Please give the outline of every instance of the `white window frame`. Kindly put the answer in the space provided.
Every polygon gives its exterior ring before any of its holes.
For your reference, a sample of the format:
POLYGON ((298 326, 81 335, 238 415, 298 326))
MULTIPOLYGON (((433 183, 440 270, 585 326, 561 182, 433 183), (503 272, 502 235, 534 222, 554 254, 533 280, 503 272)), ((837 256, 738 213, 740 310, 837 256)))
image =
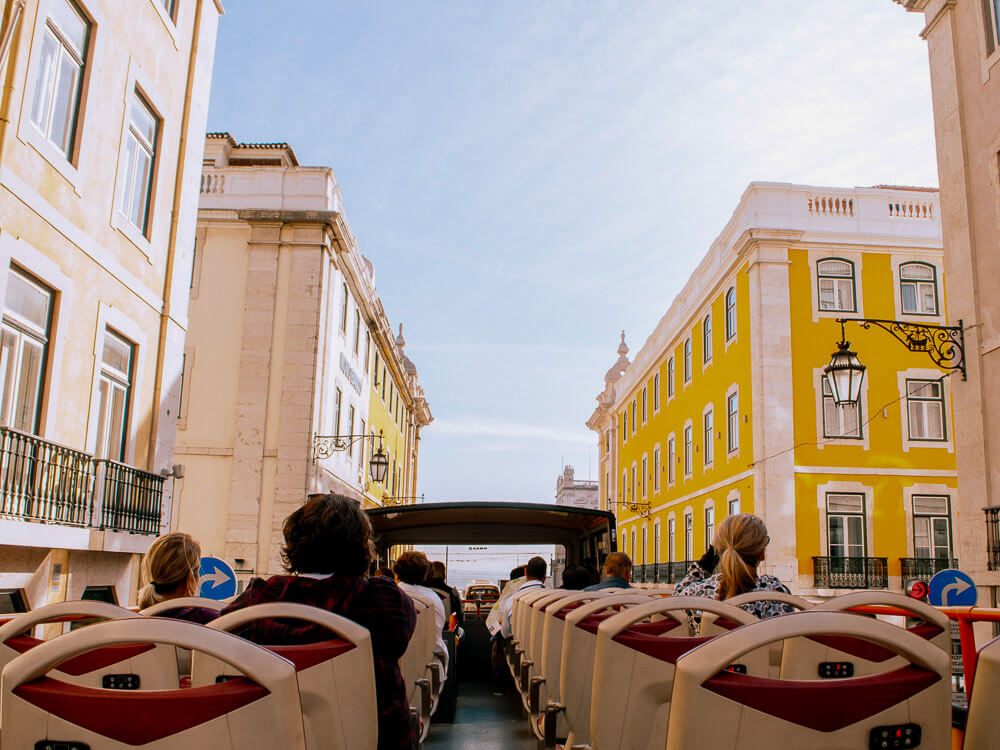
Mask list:
POLYGON ((648 420, 648 386, 644 386, 641 395, 641 405, 642 423, 644 427, 647 424, 648 420))
POLYGON ((137 349, 135 343, 111 327, 105 327, 103 333, 99 334, 101 354, 99 358, 98 373, 97 437, 93 451, 96 458, 125 462, 126 452, 131 441, 130 428, 131 415, 134 411, 134 378, 137 349), (129 359, 127 372, 117 369, 105 362, 103 356, 104 343, 109 337, 125 345, 129 351, 129 359), (114 412, 114 395, 122 394, 124 401, 119 421, 120 435, 120 443, 116 449, 110 443, 114 428, 109 426, 110 420, 114 412), (107 401, 100 397, 101 388, 106 384, 109 397, 107 401), (103 435, 101 428, 103 424, 105 428, 103 435))
POLYGON ((714 406, 711 402, 703 410, 702 417, 703 449, 703 467, 707 470, 713 467, 715 451, 714 446, 716 435, 714 416, 714 406))
POLYGON ((346 338, 349 306, 349 292, 347 282, 342 282, 342 290, 343 296, 340 307, 339 316, 339 330, 346 338))
POLYGON ((648 525, 644 524, 642 528, 641 541, 641 565, 645 565, 646 563, 648 552, 648 525))
POLYGON ((705 535, 705 550, 714 540, 714 535, 716 527, 716 523, 714 501, 708 499, 703 508, 703 516, 704 526, 703 531, 705 535))
POLYGON ((954 555, 954 532, 951 515, 952 507, 950 494, 942 494, 914 493, 909 499, 913 519, 912 523, 913 557, 918 558, 922 557, 918 554, 916 541, 918 521, 927 520, 930 557, 922 559, 941 559, 934 554, 938 548, 934 543, 934 526, 936 520, 943 519, 947 526, 947 559, 952 559, 954 555), (917 512, 917 501, 922 498, 940 500, 945 500, 945 513, 917 512))
POLYGON ((726 438, 727 458, 738 456, 740 447, 740 425, 739 402, 739 391, 738 386, 734 385, 727 390, 725 402, 726 406, 726 423, 727 431, 726 438), (733 409, 735 400, 735 412, 733 409))
POLYGON ((829 250, 818 249, 808 251, 808 259, 810 271, 811 310, 813 322, 823 319, 843 317, 845 313, 839 310, 822 310, 819 305, 818 266, 823 260, 839 260, 848 261, 853 264, 854 274, 854 290, 856 311, 848 314, 854 317, 865 317, 863 287, 863 255, 862 251, 841 250, 835 255, 831 255, 829 250))
POLYGON ((676 545, 676 520, 675 516, 672 512, 667 519, 667 562, 671 563, 675 562, 676 552, 675 543, 676 545))
POLYGON ((934 444, 947 445, 951 440, 949 425, 949 400, 944 381, 938 376, 921 378, 915 377, 906 377, 903 381, 903 402, 905 402, 905 420, 906 428, 905 441, 908 445, 919 444, 934 444), (930 437, 926 435, 920 435, 914 436, 912 417, 916 407, 923 405, 924 421, 927 425, 928 404, 940 405, 941 437, 930 437), (911 389, 921 387, 920 383, 925 387, 937 387, 941 395, 937 398, 929 398, 911 394, 911 389))
POLYGON ((689 335, 684 341, 683 346, 683 375, 684 389, 693 381, 693 364, 692 339, 689 335))
POLYGON ((727 496, 727 516, 735 515, 741 513, 741 498, 738 490, 732 490, 727 496))
POLYGON ((694 451, 693 436, 693 423, 689 419, 685 424, 683 430, 683 461, 684 477, 686 481, 693 476, 693 455, 694 451))
MULTIPOLYGON (((46 405, 46 384, 49 379, 49 358, 54 344, 53 327, 57 305, 57 291, 23 269, 8 266, 6 275, 3 280, 5 294, 12 275, 16 275, 27 285, 48 298, 45 324, 40 327, 35 323, 3 307, 0 311, 3 335, 12 337, 16 343, 15 359, 10 377, 11 401, 7 410, 12 410, 17 401, 25 348, 30 347, 39 353, 39 360, 34 403, 30 426, 17 426, 9 413, 0 413, 0 423, 30 434, 38 434, 41 428, 42 418, 46 405)), ((0 388, 7 389, 6 377, 0 383, 0 388)), ((6 366, 0 370, 0 378, 5 374, 6 366)), ((8 362, 4 356, 4 366, 8 362)))
POLYGON ((874 549, 873 536, 873 504, 872 499, 875 495, 873 486, 855 481, 832 481, 816 486, 816 498, 819 523, 820 540, 819 553, 828 557, 829 553, 827 507, 827 496, 831 494, 859 494, 864 495, 865 501, 863 506, 865 518, 865 549, 867 555, 871 555, 874 549))
POLYGON ((822 425, 821 435, 823 439, 847 440, 858 442, 863 440, 866 432, 860 403, 856 405, 838 405, 834 402, 834 398, 827 379, 823 377, 820 382, 819 397, 821 403, 822 425), (845 434, 844 428, 847 412, 851 409, 856 410, 857 434, 845 434), (828 424, 827 415, 827 405, 832 407, 837 417, 838 424, 832 426, 828 424))
POLYGON ((660 476, 662 468, 661 453, 661 447, 659 443, 654 445, 653 456, 653 464, 652 468, 653 486, 653 495, 658 495, 661 489, 661 480, 660 476))
POLYGON ((152 227, 156 204, 156 190, 159 167, 162 160, 163 132, 163 118, 142 89, 136 86, 130 93, 125 114, 125 129, 119 167, 119 180, 115 202, 115 207, 120 219, 126 223, 132 231, 149 241, 152 236, 152 227), (130 202, 135 196, 140 172, 138 159, 132 163, 132 169, 127 168, 129 163, 125 156, 128 144, 135 142, 136 154, 142 153, 149 161, 149 171, 144 190, 141 225, 134 222, 131 215, 134 205, 130 202), (132 118, 132 108, 138 108, 151 117, 153 124, 152 142, 134 124, 132 118))
POLYGON ((653 565, 659 564, 659 553, 661 541, 661 524, 659 520, 655 520, 653 527, 654 532, 653 535, 653 565))
POLYGON ((672 354, 668 359, 667 364, 667 404, 674 399, 676 394, 675 380, 676 376, 675 367, 675 358, 672 354))
POLYGON ((676 442, 675 433, 671 432, 668 437, 667 442, 667 481, 668 487, 672 487, 675 483, 676 479, 676 442))
POLYGON ((631 434, 635 435, 637 431, 638 422, 637 417, 637 399, 633 398, 631 406, 631 434))
POLYGON ((816 270, 818 295, 816 299, 817 308, 822 312, 851 313, 857 313, 858 299, 856 278, 857 274, 855 265, 851 259, 830 256, 820 259, 817 263, 816 270), (834 306, 823 306, 823 291, 824 281, 833 282, 835 302, 834 306), (834 274, 828 271, 824 272, 823 265, 830 263, 846 263, 850 269, 850 275, 834 274), (842 306, 842 285, 846 282, 849 287, 851 295, 851 306, 842 306))
POLYGON ((644 453, 642 457, 641 476, 640 486, 641 490, 641 496, 643 500, 647 500, 648 481, 647 483, 649 465, 648 458, 648 454, 644 453))
POLYGON ((725 336, 727 348, 729 344, 736 340, 738 332, 738 319, 737 294, 735 284, 728 288, 724 297, 725 321, 725 336))
POLYGON ((940 299, 938 283, 938 270, 935 265, 921 261, 910 261, 899 264, 897 286, 900 299, 899 300, 900 314, 905 315, 918 316, 923 318, 932 317, 938 317, 940 309, 940 299), (907 268, 918 267, 931 270, 931 280, 922 279, 906 278, 907 268), (904 287, 912 286, 916 309, 910 310, 905 309, 904 287), (928 288, 933 292, 933 310, 922 310, 923 293, 928 288))
POLYGON ((827 533, 826 556, 830 557, 847 558, 851 557, 858 558, 868 557, 871 549, 868 545, 867 521, 867 513, 868 498, 864 493, 834 492, 827 492, 825 498, 825 510, 824 517, 827 533), (841 555, 834 555, 830 538, 831 520, 838 518, 845 519, 858 517, 861 521, 860 539, 861 555, 850 555, 852 549, 859 545, 849 543, 848 530, 848 523, 844 523, 845 536, 843 545, 845 554, 841 555), (831 511, 830 504, 834 498, 849 498, 855 498, 860 500, 860 512, 840 511, 831 511))
POLYGON ((694 550, 693 539, 693 509, 689 506, 685 508, 684 515, 684 563, 690 563, 693 559, 694 550))
MULTIPOLYGON (((834 445, 849 446, 858 446, 867 451, 870 447, 870 431, 862 427, 861 432, 861 438, 841 437, 825 437, 823 386, 825 375, 822 366, 813 369, 813 382, 815 397, 815 406, 817 449, 822 451, 827 446, 834 445)), ((868 415, 868 393, 870 377, 864 377, 862 384, 860 398, 860 412, 863 421, 868 418, 863 415, 868 415)))
POLYGON ((982 19, 983 27, 983 32, 980 36, 980 43, 982 55, 982 83, 985 84, 990 80, 991 70, 1000 60, 1000 21, 998 17, 997 4, 996 0, 981 0, 981 11, 976 14, 982 19), (992 44, 992 52, 990 48, 990 40, 992 44))
POLYGON ((713 334, 713 326, 712 313, 708 312, 702 319, 701 328, 702 337, 703 357, 702 367, 703 371, 712 363, 714 351, 713 334))
POLYGON ((653 384, 653 411, 654 415, 659 413, 661 406, 661 393, 660 395, 661 382, 660 373, 656 372, 654 375, 653 384))

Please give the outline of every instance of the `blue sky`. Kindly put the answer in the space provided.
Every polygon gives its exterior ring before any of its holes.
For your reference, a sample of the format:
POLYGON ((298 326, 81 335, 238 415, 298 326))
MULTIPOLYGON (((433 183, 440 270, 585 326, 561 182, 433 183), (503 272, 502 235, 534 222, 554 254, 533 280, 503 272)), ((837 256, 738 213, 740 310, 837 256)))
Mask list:
POLYGON ((596 478, 596 438, 585 428, 623 328, 636 352, 724 225, 750 180, 771 180, 836 186, 937 184, 926 43, 919 38, 923 15, 906 13, 890 0, 662 2, 579 0, 350 2, 229 0, 219 31, 209 126, 245 141, 289 141, 303 164, 333 166, 343 191, 347 218, 376 269, 377 287, 394 326, 401 322, 436 420, 423 434, 418 488, 429 500, 492 499, 551 501, 563 461, 596 478))

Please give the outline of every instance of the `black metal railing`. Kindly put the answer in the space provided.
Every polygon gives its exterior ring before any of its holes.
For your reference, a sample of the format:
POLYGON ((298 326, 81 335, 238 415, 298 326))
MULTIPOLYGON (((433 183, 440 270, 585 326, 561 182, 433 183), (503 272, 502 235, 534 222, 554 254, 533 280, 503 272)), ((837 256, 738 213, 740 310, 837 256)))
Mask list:
POLYGON ((94 465, 91 455, 9 428, 0 427, 0 514, 43 521, 82 526, 87 524, 93 498, 94 465))
POLYGON ((100 528, 154 535, 159 533, 164 477, 143 471, 129 465, 108 459, 95 460, 101 489, 101 501, 100 528))
POLYGON ((861 589, 879 589, 888 587, 887 558, 875 557, 832 557, 814 556, 814 584, 816 588, 833 589, 838 588, 861 589))
POLYGON ((987 566, 988 570, 1000 570, 1000 506, 991 506, 983 509, 986 516, 987 562, 987 566))
POLYGON ((928 580, 942 570, 959 567, 959 561, 954 558, 900 558, 901 568, 901 575, 905 582, 913 579, 928 580))
POLYGON ((633 565, 631 580, 635 583, 646 583, 646 576, 645 565, 633 565))

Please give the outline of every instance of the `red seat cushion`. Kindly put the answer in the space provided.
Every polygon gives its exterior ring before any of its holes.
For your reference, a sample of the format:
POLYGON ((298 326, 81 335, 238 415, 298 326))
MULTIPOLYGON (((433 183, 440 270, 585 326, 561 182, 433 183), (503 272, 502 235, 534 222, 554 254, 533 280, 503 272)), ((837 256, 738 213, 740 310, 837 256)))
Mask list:
POLYGON ((316 665, 333 659, 356 648, 354 643, 340 639, 332 639, 332 640, 309 644, 293 645, 265 646, 271 651, 291 661, 295 666, 297 671, 302 671, 316 665))
POLYGON ((72 685, 45 676, 13 689, 13 693, 27 702, 53 715, 100 735, 131 745, 141 745, 170 736, 220 717, 263 698, 270 693, 265 688, 244 678, 202 687, 163 691, 115 691, 72 685))
MULTIPOLYGON (((851 655, 872 662, 881 663, 897 656, 896 652, 874 643, 856 637, 844 635, 824 635, 807 636, 810 640, 851 655)), ((929 641, 944 631, 934 624, 924 622, 909 628, 909 631, 929 641)))
MULTIPOLYGON (((156 647, 150 643, 138 643, 134 644, 118 644, 99 648, 77 655, 58 665, 58 671, 74 676, 79 676, 103 669, 152 650, 156 647)), ((33 637, 23 635, 11 637, 3 643, 19 653, 24 653, 44 641, 33 637)))
MULTIPOLYGON (((634 626, 612 637, 614 641, 634 650, 654 658, 674 665, 678 659, 692 649, 714 638, 713 636, 689 637, 664 637, 643 632, 636 632, 634 626)), ((650 623, 655 625, 660 623, 650 623)))
POLYGON ((881 674, 833 681, 813 680, 800 681, 771 679, 726 672, 721 672, 703 683, 703 687, 723 697, 763 713, 821 732, 832 732, 866 719, 919 693, 940 680, 939 674, 913 665, 881 674))

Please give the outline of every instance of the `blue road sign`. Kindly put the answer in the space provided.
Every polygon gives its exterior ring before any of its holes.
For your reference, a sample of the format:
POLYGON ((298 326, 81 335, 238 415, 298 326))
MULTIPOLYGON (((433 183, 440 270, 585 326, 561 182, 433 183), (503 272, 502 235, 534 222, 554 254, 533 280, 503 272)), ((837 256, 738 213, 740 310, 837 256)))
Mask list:
POLYGON ((201 558, 200 564, 198 596, 204 597, 216 600, 225 600, 235 596, 237 588, 237 579, 234 569, 227 562, 220 558, 211 556, 201 558))
POLYGON ((978 592, 974 583, 969 575, 955 569, 947 569, 939 572, 929 580, 928 602, 934 606, 974 606, 977 602, 978 592))

